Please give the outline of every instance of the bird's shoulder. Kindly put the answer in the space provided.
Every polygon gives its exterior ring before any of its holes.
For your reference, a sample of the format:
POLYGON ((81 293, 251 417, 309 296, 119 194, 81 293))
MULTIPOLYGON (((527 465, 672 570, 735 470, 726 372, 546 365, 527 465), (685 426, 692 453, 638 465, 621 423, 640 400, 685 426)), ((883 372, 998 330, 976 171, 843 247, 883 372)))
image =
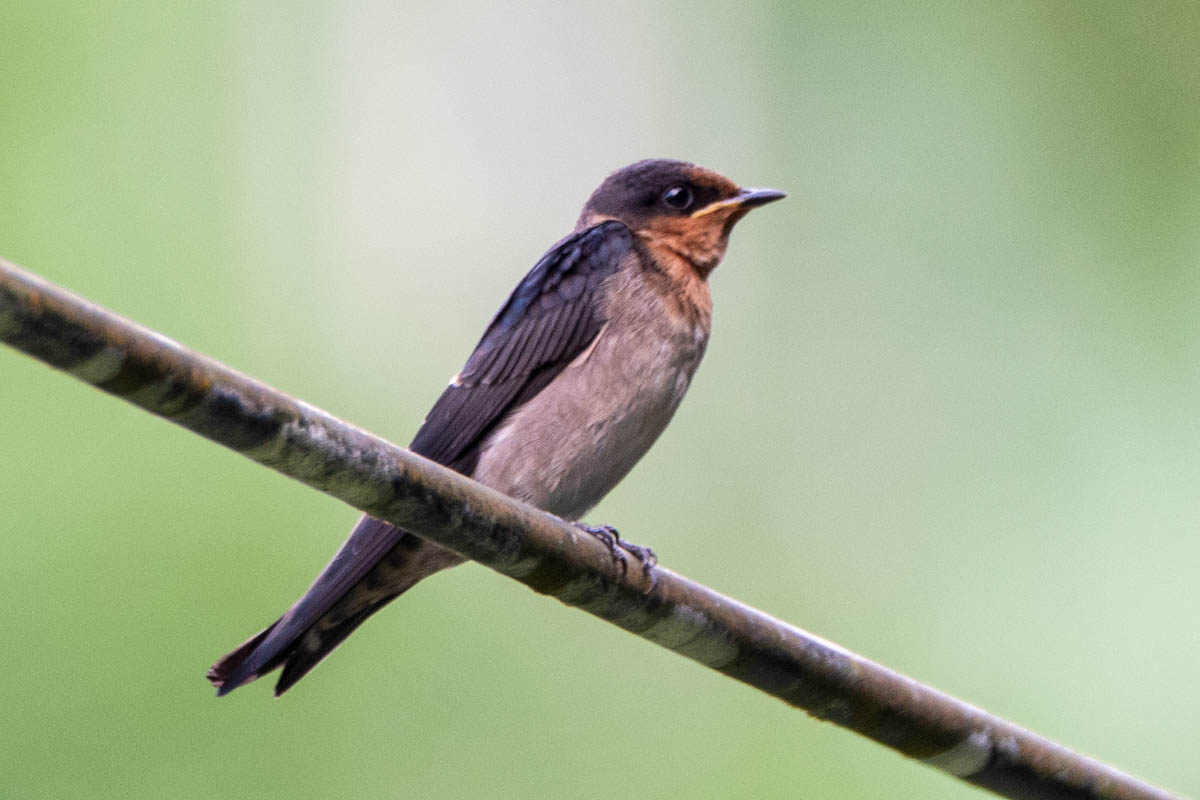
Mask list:
POLYGON ((575 232, 552 246, 522 279, 493 318, 466 363, 434 405, 410 446, 415 452, 469 474, 489 433, 502 419, 532 398, 593 342, 606 320, 605 282, 633 258, 637 258, 634 234, 624 224, 610 219, 575 232))
MULTIPOLYGON (((628 227, 616 220, 607 220, 573 233, 553 245, 523 278, 493 318, 457 379, 466 386, 476 381, 493 382, 528 368, 521 360, 498 363, 495 355, 502 346, 552 322, 561 335, 570 319, 558 319, 569 309, 580 313, 582 325, 579 334, 595 333, 591 326, 603 312, 597 294, 605 280, 619 270, 623 262, 635 252, 635 237, 628 227), (482 369, 485 365, 493 367, 489 372, 482 369)), ((561 343, 569 347, 573 341, 561 343)))

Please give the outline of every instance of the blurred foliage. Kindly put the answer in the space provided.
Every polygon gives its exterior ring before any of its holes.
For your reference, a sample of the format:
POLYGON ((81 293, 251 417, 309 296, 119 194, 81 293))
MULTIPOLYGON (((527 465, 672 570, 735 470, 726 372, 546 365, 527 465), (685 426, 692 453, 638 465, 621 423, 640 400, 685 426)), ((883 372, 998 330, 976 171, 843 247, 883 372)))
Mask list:
MULTIPOLYGON (((1194 2, 581 4, 7 3, 0 8, 0 254, 113 309, 396 441, 405 442, 515 280, 573 223, 579 204, 607 171, 644 156, 684 157, 793 196, 742 223, 714 283, 717 314, 713 344, 689 399, 658 447, 593 516, 656 548, 669 566, 1070 745, 1183 793, 1200 794, 1194 749, 1200 545, 1200 8, 1194 2)), ((281 702, 259 684, 216 702, 202 675, 210 662, 294 601, 340 542, 355 512, 4 349, 0 353, 0 701, 0 776, 12 797, 963 797, 970 789, 471 565, 436 578, 386 611, 281 702)))

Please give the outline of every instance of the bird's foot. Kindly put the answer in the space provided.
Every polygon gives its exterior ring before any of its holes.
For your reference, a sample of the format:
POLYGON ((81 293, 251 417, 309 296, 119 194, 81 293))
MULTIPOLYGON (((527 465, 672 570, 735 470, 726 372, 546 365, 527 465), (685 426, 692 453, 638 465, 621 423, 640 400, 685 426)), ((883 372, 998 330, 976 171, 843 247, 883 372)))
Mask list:
POLYGON ((651 548, 640 546, 621 539, 616 528, 608 525, 593 526, 580 522, 574 522, 575 527, 592 536, 605 545, 613 559, 620 562, 623 575, 627 570, 628 566, 625 552, 629 553, 636 557, 641 563, 643 574, 649 577, 654 567, 657 563, 657 556, 651 548))

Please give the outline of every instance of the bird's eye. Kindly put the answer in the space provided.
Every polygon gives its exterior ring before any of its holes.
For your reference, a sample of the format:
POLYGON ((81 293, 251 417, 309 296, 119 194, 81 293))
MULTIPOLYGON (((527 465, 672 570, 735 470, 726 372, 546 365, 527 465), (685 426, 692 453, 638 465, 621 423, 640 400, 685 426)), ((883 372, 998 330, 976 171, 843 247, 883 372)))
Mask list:
POLYGON ((677 185, 669 188, 665 191, 662 197, 662 201, 669 207, 678 210, 686 210, 693 202, 693 196, 692 192, 688 187, 681 185, 677 185))

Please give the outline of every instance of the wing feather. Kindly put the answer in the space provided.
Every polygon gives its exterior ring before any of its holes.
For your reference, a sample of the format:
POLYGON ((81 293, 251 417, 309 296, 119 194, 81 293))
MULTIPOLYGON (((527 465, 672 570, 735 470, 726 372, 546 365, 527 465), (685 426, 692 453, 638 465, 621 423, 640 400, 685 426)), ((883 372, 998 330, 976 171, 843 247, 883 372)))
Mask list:
POLYGON ((604 322, 596 295, 603 283, 634 250, 632 233, 622 224, 611 220, 566 238, 542 257, 509 297, 490 324, 456 380, 443 392, 410 445, 413 451, 469 474, 478 458, 478 450, 487 437, 506 416, 538 392, 590 345, 604 322))

